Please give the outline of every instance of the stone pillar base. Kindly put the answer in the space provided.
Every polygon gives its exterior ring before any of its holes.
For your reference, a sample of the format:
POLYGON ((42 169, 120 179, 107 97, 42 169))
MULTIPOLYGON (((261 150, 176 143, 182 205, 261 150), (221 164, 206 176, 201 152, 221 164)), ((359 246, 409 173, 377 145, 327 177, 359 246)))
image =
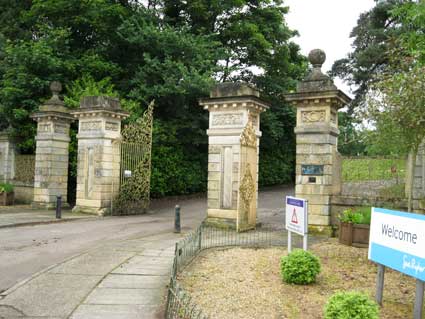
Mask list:
POLYGON ((229 229, 236 230, 236 221, 235 219, 221 218, 212 217, 208 217, 203 221, 204 225, 218 228, 223 229, 229 229))
POLYGON ((91 215, 106 216, 111 215, 111 211, 110 208, 99 208, 95 207, 79 206, 74 206, 74 208, 72 210, 73 213, 78 213, 91 215))
MULTIPOLYGON (((236 230, 236 219, 220 218, 211 217, 207 217, 203 222, 204 225, 217 228, 226 230, 227 229, 236 230)), ((261 227, 262 223, 261 222, 257 222, 255 226, 256 227, 252 227, 252 230, 258 227, 261 227)))
MULTIPOLYGON (((37 202, 33 201, 31 204, 31 208, 34 209, 40 209, 51 210, 55 210, 56 208, 56 202, 37 202)), ((65 209, 69 209, 70 207, 69 203, 67 202, 62 202, 62 208, 65 209)))

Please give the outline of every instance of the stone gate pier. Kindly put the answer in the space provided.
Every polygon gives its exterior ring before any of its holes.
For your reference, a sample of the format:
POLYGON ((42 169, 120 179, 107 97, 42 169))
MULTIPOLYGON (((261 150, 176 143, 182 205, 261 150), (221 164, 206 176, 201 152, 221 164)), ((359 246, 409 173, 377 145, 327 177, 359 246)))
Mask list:
POLYGON ((296 137, 296 187, 295 192, 297 197, 307 199, 309 204, 309 229, 316 232, 332 234, 331 221, 331 196, 341 193, 341 159, 337 149, 337 144, 339 132, 338 125, 338 110, 351 101, 349 97, 337 88, 330 77, 322 73, 321 68, 327 57, 322 50, 317 49, 310 51, 309 60, 313 67, 310 73, 297 87, 297 92, 286 96, 286 100, 291 102, 296 106, 297 118, 295 131, 296 137))
POLYGON ((73 112, 74 116, 79 119, 78 144, 77 192, 76 205, 72 211, 102 215, 109 214, 113 198, 117 193, 119 182, 121 157, 119 148, 114 146, 114 142, 121 139, 121 121, 128 117, 128 113, 121 109, 120 103, 118 99, 100 96, 91 96, 82 98, 79 110, 73 112))
POLYGON ((268 109, 268 104, 261 100, 258 90, 244 83, 223 83, 216 86, 210 93, 210 98, 201 99, 199 104, 209 111, 209 128, 207 132, 209 144, 208 175, 208 197, 207 222, 219 226, 234 227, 239 231, 255 228, 256 224, 257 197, 258 191, 258 167, 259 143, 261 135, 260 126, 260 113, 268 109))
POLYGON ((55 81, 49 86, 52 92, 52 96, 44 105, 40 106, 39 111, 32 114, 32 118, 38 122, 37 129, 34 186, 34 199, 32 205, 35 208, 41 207, 43 208, 52 209, 56 207, 56 196, 62 196, 62 202, 65 206, 67 201, 68 165, 68 151, 70 139, 69 134, 70 123, 74 120, 72 116, 58 95, 62 89, 61 83, 55 81))
POLYGON ((14 179, 15 175, 15 162, 16 148, 15 144, 13 140, 10 136, 9 130, 5 130, 0 132, 0 182, 8 182, 14 179))

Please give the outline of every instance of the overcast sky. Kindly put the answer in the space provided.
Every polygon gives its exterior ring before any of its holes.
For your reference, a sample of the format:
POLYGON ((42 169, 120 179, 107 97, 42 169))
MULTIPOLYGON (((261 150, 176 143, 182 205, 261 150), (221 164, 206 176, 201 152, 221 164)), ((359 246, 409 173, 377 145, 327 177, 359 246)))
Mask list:
MULTIPOLYGON (((356 26, 359 14, 368 10, 374 6, 374 0, 285 0, 284 4, 290 8, 290 12, 286 17, 287 24, 292 29, 298 30, 300 35, 292 40, 300 45, 303 54, 307 55, 312 49, 319 48, 326 52, 327 58, 323 70, 328 71, 335 60, 345 57, 347 53, 351 51, 352 40, 349 36, 352 29, 356 26)), ((336 82, 337 86, 348 93, 349 88, 337 79, 336 82)))

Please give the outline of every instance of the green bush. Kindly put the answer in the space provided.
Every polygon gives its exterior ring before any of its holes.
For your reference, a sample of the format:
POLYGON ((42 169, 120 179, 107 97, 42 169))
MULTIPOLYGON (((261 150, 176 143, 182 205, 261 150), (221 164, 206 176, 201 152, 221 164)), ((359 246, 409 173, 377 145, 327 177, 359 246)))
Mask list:
POLYGON ((298 249, 296 249, 286 256, 281 258, 281 275, 283 280, 288 283, 293 284, 308 284, 316 282, 316 277, 321 271, 320 259, 311 252, 298 249))
POLYGON ((4 192, 9 193, 13 192, 14 188, 13 185, 12 185, 8 183, 0 183, 0 194, 4 192))
POLYGON ((359 292, 351 291, 353 292, 339 292, 330 297, 325 307, 325 311, 324 319, 379 319, 379 310, 377 304, 369 298, 366 294, 359 292))
POLYGON ((359 207, 357 208, 344 210, 342 214, 340 214, 339 218, 341 222, 357 224, 369 224, 370 226, 371 216, 371 208, 369 207, 359 207))

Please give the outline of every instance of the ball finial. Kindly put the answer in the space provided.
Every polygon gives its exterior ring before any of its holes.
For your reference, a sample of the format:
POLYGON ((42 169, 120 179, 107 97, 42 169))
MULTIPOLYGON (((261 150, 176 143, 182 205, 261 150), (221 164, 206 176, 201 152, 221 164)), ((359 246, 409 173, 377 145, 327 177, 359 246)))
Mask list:
POLYGON ((309 52, 308 58, 311 64, 315 67, 321 68, 326 59, 326 55, 324 51, 320 49, 315 49, 309 52))
POLYGON ((53 81, 52 83, 51 81, 50 87, 51 93, 52 91, 53 96, 57 96, 62 90, 62 86, 60 82, 58 81, 53 81))

